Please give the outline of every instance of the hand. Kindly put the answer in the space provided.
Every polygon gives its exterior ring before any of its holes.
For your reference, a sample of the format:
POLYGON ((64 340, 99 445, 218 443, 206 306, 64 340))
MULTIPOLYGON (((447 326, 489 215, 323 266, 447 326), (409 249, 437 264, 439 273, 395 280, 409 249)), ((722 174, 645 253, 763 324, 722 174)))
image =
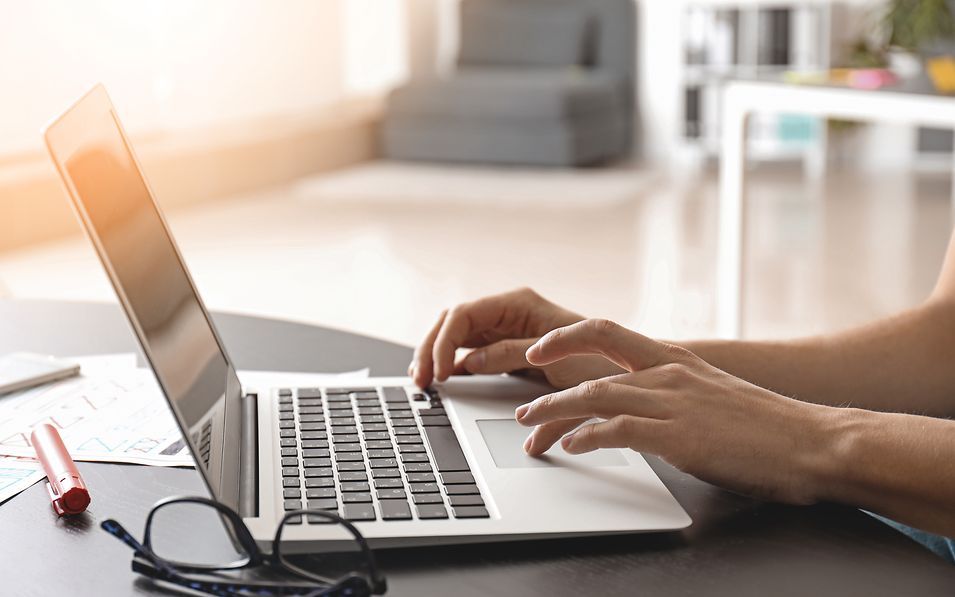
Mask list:
POLYGON ((538 368, 553 386, 563 388, 575 385, 586 379, 598 378, 623 371, 602 357, 590 356, 571 358, 558 364, 535 368, 526 361, 525 352, 544 334, 554 329, 580 321, 583 317, 549 302, 530 289, 525 288, 459 305, 442 313, 437 322, 416 350, 408 372, 419 387, 425 388, 435 379, 443 381, 453 374, 469 373, 498 374, 538 368), (465 359, 455 361, 457 348, 476 348, 465 359))
POLYGON ((522 425, 536 426, 524 446, 531 455, 541 455, 563 436, 562 446, 569 454, 580 454, 602 448, 625 448, 656 454, 679 469, 704 480, 744 494, 795 504, 813 503, 819 499, 829 435, 825 430, 837 409, 796 401, 743 381, 713 367, 681 347, 658 342, 605 320, 588 320, 550 332, 527 351, 527 360, 538 367, 550 366, 572 355, 603 355, 629 372, 546 395, 516 409, 516 418, 522 425), (600 422, 583 424, 594 418, 605 419, 600 422))

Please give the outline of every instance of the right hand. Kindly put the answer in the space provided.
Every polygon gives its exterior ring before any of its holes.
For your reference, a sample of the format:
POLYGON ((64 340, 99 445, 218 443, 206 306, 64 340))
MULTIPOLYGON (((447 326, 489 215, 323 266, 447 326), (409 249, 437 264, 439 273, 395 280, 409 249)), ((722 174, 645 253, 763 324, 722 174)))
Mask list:
POLYGON ((419 387, 426 388, 433 380, 444 381, 452 374, 498 374, 529 370, 540 371, 550 384, 561 389, 575 386, 584 381, 620 373, 624 370, 601 356, 579 356, 541 367, 534 367, 527 362, 525 353, 539 338, 552 330, 582 321, 583 317, 549 302, 532 290, 525 288, 458 305, 443 312, 436 323, 415 351, 408 373, 419 387), (464 359, 456 359, 457 348, 474 348, 464 359))

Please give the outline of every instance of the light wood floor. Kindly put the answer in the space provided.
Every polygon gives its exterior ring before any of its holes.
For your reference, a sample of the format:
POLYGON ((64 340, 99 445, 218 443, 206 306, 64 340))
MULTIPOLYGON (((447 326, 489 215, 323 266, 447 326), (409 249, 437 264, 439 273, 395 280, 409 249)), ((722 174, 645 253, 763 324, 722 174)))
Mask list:
MULTIPOLYGON (((713 328, 713 306, 716 197, 714 174, 684 180, 625 168, 569 174, 470 169, 445 171, 431 167, 373 164, 366 168, 232 200, 207 203, 168 215, 206 304, 214 309, 266 315, 322 324, 414 344, 442 307, 525 284, 548 297, 588 315, 612 318, 651 335, 678 338, 706 336, 713 328), (501 197, 510 188, 520 189, 511 196, 501 197)), ((764 166, 753 171, 749 188, 751 225, 747 324, 750 336, 775 337, 813 333, 863 322, 918 303, 931 289, 951 232, 948 175, 868 174, 846 171, 832 173, 818 186, 805 181, 797 167, 764 166)), ((19 297, 113 300, 113 293, 84 237, 0 256, 0 292, 19 297)))

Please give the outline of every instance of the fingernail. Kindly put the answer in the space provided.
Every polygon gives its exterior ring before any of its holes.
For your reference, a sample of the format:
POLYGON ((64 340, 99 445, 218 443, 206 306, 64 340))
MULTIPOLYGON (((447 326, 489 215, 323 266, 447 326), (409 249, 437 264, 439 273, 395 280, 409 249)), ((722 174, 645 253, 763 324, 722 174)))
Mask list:
POLYGON ((413 377, 415 368, 414 360, 408 365, 407 372, 409 377, 413 377))
POLYGON ((529 409, 529 405, 525 404, 518 407, 515 411, 515 417, 519 422, 524 417, 529 409))
POLYGON ((530 453, 533 443, 533 435, 529 435, 526 439, 523 445, 523 450, 524 448, 525 453, 530 453))
POLYGON ((570 451, 570 449, 573 439, 574 434, 568 434, 561 439, 561 444, 562 448, 566 451, 570 451))
POLYGON ((485 351, 481 350, 479 351, 475 351, 469 354, 465 359, 464 366, 468 371, 481 370, 483 369, 486 363, 486 355, 485 351))

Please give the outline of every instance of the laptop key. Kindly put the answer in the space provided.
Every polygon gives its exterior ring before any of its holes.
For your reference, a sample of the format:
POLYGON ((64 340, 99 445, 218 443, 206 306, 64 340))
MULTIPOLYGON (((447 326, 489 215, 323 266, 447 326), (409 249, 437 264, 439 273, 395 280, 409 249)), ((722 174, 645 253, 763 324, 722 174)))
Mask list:
POLYGON ((437 493, 440 491, 437 483, 426 482, 424 483, 410 483, 410 489, 413 494, 422 493, 437 493))
POLYGON ((387 387, 382 389, 385 403, 408 403, 408 398, 407 394, 403 387, 387 387))
POLYGON ((372 476, 374 479, 389 478, 400 478, 401 474, 398 468, 378 468, 376 469, 372 469, 372 476))
POLYGON ((370 491, 369 483, 365 482, 344 482, 340 484, 341 492, 366 492, 370 491))
POLYGON ((401 453, 401 459, 403 463, 420 463, 429 461, 427 454, 419 453, 401 453))
POLYGON ((378 500, 406 499, 406 491, 402 488, 387 488, 383 489, 378 489, 376 493, 378 500))
POLYGON ((325 477, 309 478, 305 479, 305 487, 309 489, 314 488, 319 488, 334 487, 334 478, 331 476, 323 476, 325 477))
POLYGON ((301 433, 301 438, 304 440, 327 440, 328 436, 327 431, 305 431, 301 433))
POLYGON ((410 427, 417 427, 416 421, 411 417, 403 419, 395 418, 392 419, 391 423, 393 428, 410 427))
POLYGON ((314 448, 325 449, 329 447, 329 443, 328 440, 321 439, 323 440, 303 440, 301 444, 301 448, 314 448))
POLYGON ((382 520, 406 520, 411 519, 411 512, 410 507, 406 500, 392 499, 387 499, 378 503, 381 511, 382 520))
POLYGON ((280 453, 282 457, 293 457, 297 456, 298 452, 297 448, 294 447, 290 448, 281 448, 280 453))
POLYGON ((464 471, 469 471, 468 464, 457 438, 452 428, 448 427, 433 427, 425 426, 425 435, 434 457, 436 467, 439 472, 464 471))
POLYGON ((419 434, 418 436, 401 436, 397 437, 395 441, 399 446, 402 445, 423 444, 423 441, 419 434))
POLYGON ((352 482, 367 481, 368 479, 367 473, 363 471, 345 471, 339 473, 338 477, 340 482, 352 482))
POLYGON ((321 398, 321 391, 319 388, 309 387, 304 388, 297 388, 297 394, 299 398, 321 398))
POLYGON ((443 504, 442 498, 440 494, 432 493, 427 494, 417 494, 413 495, 413 500, 415 504, 443 504))
POLYGON ((282 477, 298 477, 300 472, 298 467, 282 467, 282 477))
POLYGON ((447 472, 440 475, 441 482, 445 485, 468 484, 474 484, 475 482, 473 475, 469 472, 447 472))
POLYGON ((392 449, 394 444, 389 440, 372 440, 366 442, 366 448, 370 450, 377 449, 392 449))
POLYGON ((302 517, 303 516, 299 515, 297 516, 293 516, 286 520, 285 524, 294 525, 302 524, 302 517))
POLYGON ((395 458, 395 452, 391 449, 370 449, 366 452, 369 458, 395 458))
POLYGON ((364 414, 360 416, 360 420, 362 424, 377 423, 381 423, 385 421, 385 416, 382 414, 364 414))
POLYGON ((387 423, 367 423, 362 425, 363 432, 387 432, 388 428, 387 423))
POLYGON ((392 458, 377 458, 369 461, 371 468, 396 468, 398 464, 396 459, 392 458))
POLYGON ((445 486, 445 491, 449 496, 454 495, 473 495, 471 494, 479 495, 480 491, 476 485, 470 484, 472 485, 449 485, 445 486))
POLYGON ((337 425, 333 420, 332 426, 332 430, 333 434, 355 434, 358 432, 358 428, 354 424, 344 425, 337 425))
POLYGON ((280 438, 294 438, 296 434, 294 427, 290 429, 280 429, 280 438))
POLYGON ((328 509, 338 509, 338 501, 334 498, 320 498, 318 499, 311 499, 307 500, 307 509, 314 509, 323 510, 328 509))
POLYGON ((357 389, 353 390, 348 394, 354 399, 373 399, 377 400, 379 398, 378 393, 375 389, 366 389, 357 389))
POLYGON ((350 404, 350 397, 346 394, 332 394, 330 393, 327 397, 327 401, 329 404, 344 403, 350 404))
POLYGON ((307 458, 303 460, 304 468, 329 467, 333 464, 330 458, 307 458))
POLYGON ((370 493, 364 492, 356 492, 352 493, 342 493, 342 501, 344 504, 355 503, 366 503, 372 501, 372 497, 370 493))
POLYGON ((283 430, 291 429, 295 429, 295 422, 290 420, 279 420, 279 428, 283 430))
POLYGON ((330 477, 334 474, 331 467, 324 467, 322 468, 311 468, 305 469, 305 478, 326 477, 330 477))
POLYGON ((432 472, 432 468, 429 462, 422 462, 420 463, 405 463, 403 467, 405 471, 409 473, 414 472, 432 472))
POLYGON ((300 415, 299 419, 301 423, 325 423, 325 418, 323 415, 307 414, 305 415, 300 415))
POLYGON ((292 393, 291 389, 287 388, 281 388, 277 390, 277 394, 281 397, 291 397, 292 393))
POLYGON ((403 481, 399 478, 382 478, 378 479, 375 479, 374 484, 376 489, 395 488, 403 488, 403 481))
POLYGON ((424 444, 411 444, 407 445, 403 445, 399 446, 399 451, 402 455, 406 454, 417 453, 427 453, 423 445, 424 444))
POLYGON ((359 442, 359 436, 356 434, 345 434, 338 432, 333 432, 333 436, 332 441, 336 446, 341 443, 355 443, 359 442))
POLYGON ((398 427, 394 429, 395 436, 419 436, 419 431, 418 433, 417 427, 398 427))
POLYGON ((309 423, 301 423, 298 428, 302 431, 325 431, 325 424, 318 422, 311 422, 309 423))
POLYGON ((378 415, 383 414, 383 410, 379 404, 374 406, 362 406, 358 408, 359 415, 378 415))
POLYGON ((435 503, 437 504, 427 504, 417 505, 416 508, 419 519, 448 519, 448 514, 444 505, 435 503))
POLYGON ((361 452, 361 444, 356 442, 342 442, 340 443, 335 443, 334 448, 336 454, 340 453, 353 452, 361 452))
POLYGON ((288 438, 280 438, 280 447, 286 448, 287 447, 296 447, 296 441, 293 436, 288 438))
POLYGON ((426 427, 433 426, 448 427, 452 426, 447 416, 438 416, 434 417, 422 417, 422 425, 426 427))
POLYGON ((296 498, 301 498, 302 494, 300 489, 283 489, 283 498, 290 499, 296 498))
POLYGON ((282 483, 283 487, 288 488, 297 488, 301 486, 300 479, 296 477, 290 477, 288 478, 284 478, 282 483))
MULTIPOLYGON (((320 515, 314 514, 306 515, 306 519, 309 524, 333 524, 336 522, 329 518, 320 515)), ((326 509, 322 511, 337 514, 337 510, 331 509, 326 509)))
POLYGON ((297 467, 299 463, 298 458, 294 457, 286 457, 281 459, 281 467, 297 467))
POLYGON ((343 510, 344 518, 350 521, 370 521, 377 519, 374 507, 371 503, 351 503, 344 505, 343 510))
POLYGON ((299 410, 300 415, 323 415, 323 409, 319 400, 315 405, 304 406, 301 402, 299 410))
POLYGON ((383 440, 390 439, 390 434, 386 431, 365 431, 363 435, 366 441, 373 440, 383 440))
POLYGON ((452 507, 467 506, 484 506, 485 504, 483 498, 479 495, 461 495, 459 496, 449 496, 449 501, 452 507))
POLYGON ((460 519, 469 518, 489 518, 489 514, 486 508, 482 506, 463 506, 459 507, 452 507, 452 511, 455 517, 460 519))
POLYGON ((328 458, 330 455, 330 451, 327 449, 305 449, 301 452, 304 458, 328 458))
POLYGON ((432 473, 408 473, 406 477, 409 483, 418 483, 435 482, 435 475, 432 473))
POLYGON ((336 453, 335 460, 338 462, 364 462, 364 455, 360 452, 346 452, 344 453, 336 453))
POLYGON ((336 467, 339 472, 347 471, 351 472, 358 471, 365 471, 365 462, 337 462, 336 467))
POLYGON ((284 412, 280 412, 279 415, 279 420, 283 421, 292 420, 294 419, 294 413, 290 411, 286 411, 284 412))
POLYGON ((289 511, 302 509, 302 504, 300 499, 286 499, 283 503, 284 510, 289 511))
POLYGON ((320 499, 335 498, 337 494, 334 487, 308 489, 306 492, 306 496, 308 500, 320 499))

